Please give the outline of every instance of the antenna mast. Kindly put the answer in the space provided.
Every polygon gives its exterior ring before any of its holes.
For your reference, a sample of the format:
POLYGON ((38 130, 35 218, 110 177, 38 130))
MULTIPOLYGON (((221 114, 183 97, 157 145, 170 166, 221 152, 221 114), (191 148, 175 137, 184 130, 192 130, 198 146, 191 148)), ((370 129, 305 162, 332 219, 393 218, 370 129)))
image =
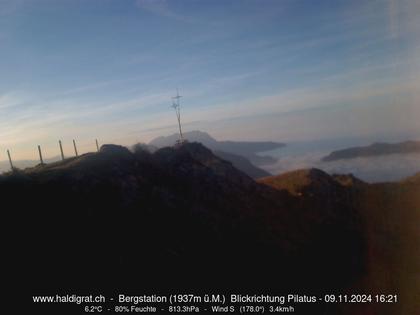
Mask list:
POLYGON ((183 97, 179 95, 179 91, 177 87, 177 95, 173 97, 172 98, 172 106, 174 109, 177 117, 179 130, 180 138, 178 142, 181 144, 185 141, 184 140, 182 132, 181 122, 180 105, 180 98, 183 97))

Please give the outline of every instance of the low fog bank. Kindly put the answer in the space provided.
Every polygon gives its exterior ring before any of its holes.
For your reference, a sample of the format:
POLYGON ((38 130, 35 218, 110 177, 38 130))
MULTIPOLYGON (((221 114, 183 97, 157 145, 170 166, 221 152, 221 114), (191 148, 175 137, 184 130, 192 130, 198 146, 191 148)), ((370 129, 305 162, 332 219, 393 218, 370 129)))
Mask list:
POLYGON ((330 151, 318 151, 313 152, 290 154, 283 154, 279 152, 269 153, 278 159, 278 163, 263 167, 267 171, 273 174, 278 174, 297 169, 304 168, 309 168, 313 167, 321 169, 331 174, 337 173, 344 174, 350 173, 363 180, 369 183, 391 181, 397 181, 414 174, 420 171, 420 154, 396 154, 384 156, 371 157, 350 159, 346 160, 339 160, 331 162, 320 162, 321 158, 328 154, 330 151))

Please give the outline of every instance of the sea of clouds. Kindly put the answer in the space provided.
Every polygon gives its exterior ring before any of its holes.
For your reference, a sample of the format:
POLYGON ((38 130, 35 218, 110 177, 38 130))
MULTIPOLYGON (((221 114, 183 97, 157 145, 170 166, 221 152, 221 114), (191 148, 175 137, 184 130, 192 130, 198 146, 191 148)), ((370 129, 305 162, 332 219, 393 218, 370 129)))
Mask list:
POLYGON ((272 155, 278 159, 277 163, 262 167, 269 172, 276 175, 293 170, 305 168, 317 168, 325 171, 330 174, 352 174, 360 179, 371 183, 376 182, 397 181, 413 175, 420 171, 420 154, 397 154, 341 160, 326 162, 321 161, 321 158, 329 154, 331 151, 318 151, 290 153, 282 154, 281 150, 263 153, 266 155, 272 155))

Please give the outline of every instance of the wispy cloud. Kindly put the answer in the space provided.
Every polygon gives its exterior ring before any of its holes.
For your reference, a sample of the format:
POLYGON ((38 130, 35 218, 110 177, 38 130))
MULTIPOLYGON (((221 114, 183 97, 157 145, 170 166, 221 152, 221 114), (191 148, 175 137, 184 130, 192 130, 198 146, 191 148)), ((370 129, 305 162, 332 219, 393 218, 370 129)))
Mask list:
POLYGON ((97 134, 99 129, 102 133, 111 126, 118 126, 120 130, 126 130, 123 125, 129 125, 130 120, 139 121, 138 117, 134 118, 127 117, 121 120, 114 120, 117 116, 133 109, 137 110, 152 107, 163 102, 169 102, 170 98, 170 93, 158 93, 145 95, 124 101, 112 102, 103 104, 95 103, 73 102, 71 99, 67 100, 55 100, 48 102, 39 102, 32 100, 33 103, 25 103, 24 99, 27 99, 31 97, 20 98, 12 94, 5 94, 0 97, 0 107, 4 121, 0 128, 0 136, 3 145, 17 144, 21 142, 27 143, 29 141, 40 140, 51 137, 54 133, 57 137, 61 135, 71 133, 76 134, 81 132, 97 134), (87 125, 84 121, 88 121, 87 125))
POLYGON ((1 94, 0 97, 0 110, 9 109, 18 105, 22 102, 17 95, 16 92, 7 92, 9 93, 1 94))
POLYGON ((170 18, 181 21, 187 22, 192 21, 186 17, 175 12, 170 6, 170 2, 166 0, 137 0, 136 2, 136 6, 140 9, 145 10, 152 13, 156 15, 170 18))
POLYGON ((412 82, 410 81, 395 85, 395 82, 378 84, 375 86, 367 86, 360 84, 352 87, 332 88, 325 86, 303 88, 299 88, 275 95, 263 97, 240 103, 221 104, 217 106, 209 107, 205 112, 204 116, 220 119, 227 117, 231 118, 245 116, 265 115, 286 113, 325 107, 332 106, 343 106, 347 104, 359 104, 363 102, 370 103, 372 98, 377 98, 383 96, 387 96, 392 100, 394 95, 400 95, 404 93, 416 93, 419 97, 417 86, 420 82, 412 82))

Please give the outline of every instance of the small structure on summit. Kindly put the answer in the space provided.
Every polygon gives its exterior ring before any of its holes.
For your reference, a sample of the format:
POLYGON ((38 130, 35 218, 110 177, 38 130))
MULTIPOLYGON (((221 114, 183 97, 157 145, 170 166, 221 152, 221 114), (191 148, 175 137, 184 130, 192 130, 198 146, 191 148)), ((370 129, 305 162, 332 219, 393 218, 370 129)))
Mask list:
POLYGON ((179 92, 177 88, 177 95, 173 97, 172 98, 172 107, 174 108, 177 118, 179 130, 179 134, 180 138, 177 141, 176 145, 181 145, 187 141, 183 136, 181 122, 180 103, 180 98, 183 97, 179 95, 179 92))

